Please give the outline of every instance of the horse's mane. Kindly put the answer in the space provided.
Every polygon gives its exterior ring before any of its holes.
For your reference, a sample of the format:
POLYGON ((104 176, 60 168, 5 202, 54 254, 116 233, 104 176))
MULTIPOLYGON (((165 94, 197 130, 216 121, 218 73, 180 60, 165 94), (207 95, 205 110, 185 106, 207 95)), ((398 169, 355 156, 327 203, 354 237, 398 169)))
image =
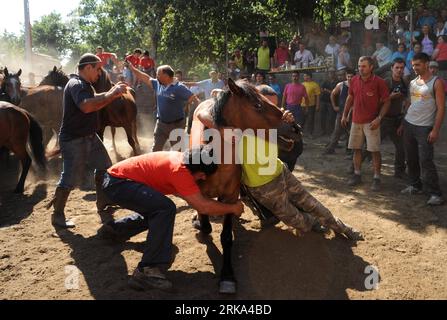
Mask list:
POLYGON ((69 79, 69 77, 61 70, 63 69, 58 69, 55 67, 54 69, 49 71, 47 75, 39 84, 39 86, 46 85, 59 86, 63 87, 64 86, 68 83, 69 79))
POLYGON ((103 69, 101 69, 101 74, 97 82, 93 84, 93 86, 98 94, 99 93, 100 93, 108 91, 113 85, 109 76, 107 72, 103 69))
MULTIPOLYGON (((213 107, 211 111, 214 123, 219 127, 226 126, 227 124, 223 114, 224 109, 232 93, 228 89, 219 94, 217 98, 215 98, 215 102, 213 107)), ((240 80, 236 82, 236 83, 241 90, 245 98, 251 102, 256 103, 260 101, 260 94, 256 87, 244 80, 240 80)))

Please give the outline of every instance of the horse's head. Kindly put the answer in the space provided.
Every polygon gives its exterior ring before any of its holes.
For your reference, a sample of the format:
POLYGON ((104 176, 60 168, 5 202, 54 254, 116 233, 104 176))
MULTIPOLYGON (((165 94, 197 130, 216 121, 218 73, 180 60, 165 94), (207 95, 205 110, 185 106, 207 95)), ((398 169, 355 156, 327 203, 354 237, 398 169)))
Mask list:
POLYGON ((4 75, 4 79, 3 79, 1 87, 1 91, 5 94, 6 94, 12 104, 19 105, 21 101, 21 84, 20 75, 22 74, 22 70, 21 69, 15 74, 10 74, 7 68, 5 67, 3 71, 4 75))
POLYGON ((39 85, 39 86, 43 85, 47 85, 61 87, 65 87, 69 80, 69 77, 62 71, 62 67, 58 68, 55 65, 54 68, 50 71, 49 71, 48 75, 44 77, 44 78, 39 85))
POLYGON ((94 88, 97 93, 101 93, 109 91, 112 87, 113 85, 106 71, 102 68, 100 70, 100 75, 98 79, 93 85, 94 88))
POLYGON ((222 93, 217 100, 214 109, 213 115, 215 123, 219 126, 229 126, 243 130, 250 129, 268 129, 277 128, 281 122, 283 114, 279 108, 273 104, 252 85, 246 81, 241 80, 236 83, 231 79, 228 79, 229 90, 222 93))

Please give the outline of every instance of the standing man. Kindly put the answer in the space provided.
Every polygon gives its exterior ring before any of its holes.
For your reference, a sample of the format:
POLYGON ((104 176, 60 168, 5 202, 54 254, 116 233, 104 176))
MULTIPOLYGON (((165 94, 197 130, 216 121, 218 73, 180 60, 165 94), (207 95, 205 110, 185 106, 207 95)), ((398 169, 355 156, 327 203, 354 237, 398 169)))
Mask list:
POLYGON ((411 185, 402 191, 403 194, 415 194, 422 193, 422 188, 424 184, 430 196, 427 205, 440 205, 444 202, 439 184, 437 169, 434 163, 434 145, 439 138, 440 129, 444 118, 445 108, 445 94, 443 82, 429 71, 429 65, 430 57, 424 53, 418 53, 413 57, 412 64, 417 78, 410 83, 410 92, 411 102, 403 123, 404 139, 405 148, 407 159, 408 171, 411 185), (421 170, 422 168, 423 182, 421 179, 421 170))
POLYGON ((140 60, 140 64, 141 70, 142 71, 147 74, 153 77, 155 77, 155 62, 150 56, 150 55, 149 51, 146 50, 140 60))
POLYGON ((303 127, 307 121, 308 124, 311 140, 313 137, 315 122, 315 113, 320 111, 320 99, 321 91, 320 87, 312 78, 312 73, 307 71, 304 75, 304 80, 303 84, 305 88, 308 96, 308 100, 303 99, 302 103, 304 114, 304 120, 303 127))
POLYGON ((402 135, 397 132, 402 123, 404 115, 403 112, 407 99, 408 91, 408 87, 403 78, 405 67, 405 60, 401 58, 396 58, 393 62, 391 69, 392 73, 391 77, 386 79, 385 80, 390 92, 390 106, 389 110, 383 119, 381 125, 381 138, 382 142, 386 137, 389 137, 393 143, 395 148, 394 177, 401 179, 405 177, 405 171, 406 167, 405 162, 405 150, 402 135))
POLYGON ((348 137, 349 135, 348 130, 342 126, 341 122, 344 111, 344 109, 349 92, 349 88, 351 84, 352 79, 356 73, 350 69, 346 69, 338 72, 339 79, 341 82, 337 84, 337 85, 331 94, 331 101, 333 109, 337 114, 335 122, 335 127, 330 142, 323 153, 324 155, 333 154, 343 132, 346 131, 348 137))
POLYGON ((311 51, 307 50, 305 45, 302 41, 299 45, 299 49, 295 54, 294 59, 294 63, 298 65, 299 63, 304 68, 308 67, 309 65, 314 59, 313 55, 311 51))
POLYGON ((114 53, 104 52, 104 51, 103 47, 99 46, 96 49, 96 55, 100 58, 101 62, 101 67, 103 67, 108 73, 112 73, 113 69, 110 64, 110 59, 114 63, 116 67, 119 67, 119 62, 116 54, 114 53))
POLYGON ((286 62, 286 61, 290 62, 290 53, 287 45, 285 41, 280 41, 279 43, 279 47, 275 50, 274 57, 274 65, 275 67, 279 67, 283 66, 286 62))
MULTIPOLYGON (((321 98, 321 125, 322 135, 326 135, 332 132, 336 114, 331 104, 331 94, 334 89, 339 82, 336 76, 335 68, 330 68, 328 74, 328 78, 322 83, 321 90, 322 91, 321 98)), ((344 77, 344 72, 342 72, 342 73, 344 77)))
POLYGON ((268 73, 270 71, 271 67, 273 64, 273 59, 271 59, 270 54, 270 49, 268 45, 268 41, 264 38, 261 43, 261 47, 259 48, 258 49, 257 53, 256 66, 257 70, 264 73, 268 73))
MULTIPOLYGON (((157 79, 154 79, 150 76, 140 71, 133 66, 129 64, 129 67, 137 79, 147 84, 149 88, 155 91, 157 102, 157 120, 154 135, 154 139, 152 152, 162 151, 165 144, 168 141, 171 131, 177 129, 185 129, 186 122, 185 117, 185 108, 194 101, 200 102, 196 96, 183 84, 174 81, 174 70, 169 65, 160 66, 157 70, 157 79)), ((169 141, 172 147, 179 141, 169 141)))
MULTIPOLYGON (((126 62, 136 68, 139 68, 140 64, 140 59, 142 54, 142 50, 138 48, 134 50, 134 53, 125 57, 125 62, 126 62)), ((130 69, 128 68, 125 75, 126 79, 127 84, 128 83, 134 88, 136 87, 138 80, 134 78, 130 69)))
POLYGON ((53 199, 48 205, 48 210, 52 205, 54 209, 51 219, 53 226, 63 228, 74 228, 74 223, 65 219, 64 209, 69 195, 72 189, 79 184, 78 178, 83 176, 87 164, 95 170, 95 177, 97 197, 97 208, 100 213, 108 203, 101 188, 105 171, 113 164, 103 144, 96 133, 99 129, 97 112, 124 94, 128 88, 123 84, 119 83, 106 93, 96 94, 92 86, 99 78, 101 67, 101 60, 94 54, 84 54, 78 64, 79 75, 72 77, 67 84, 64 90, 63 104, 64 112, 59 140, 63 161, 63 171, 53 199))
POLYGON ((175 218, 177 209, 173 201, 165 196, 170 194, 179 196, 200 213, 210 215, 241 214, 244 210, 241 201, 231 204, 226 204, 203 197, 196 181, 204 180, 217 171, 217 164, 205 160, 213 159, 213 150, 209 145, 184 152, 158 152, 128 159, 111 167, 105 175, 104 184, 104 191, 114 202, 127 209, 135 211, 135 213, 119 220, 111 222, 103 226, 98 233, 117 239, 128 239, 142 232, 149 230, 142 259, 129 280, 129 284, 136 289, 157 289, 166 290, 172 287, 171 282, 161 270, 172 262, 172 242, 175 218))
POLYGON ((349 149, 354 150, 354 174, 347 184, 350 186, 355 186, 361 184, 362 148, 366 137, 367 150, 372 153, 372 157, 374 169, 374 177, 371 189, 379 192, 381 179, 380 126, 383 117, 387 114, 390 104, 388 89, 384 80, 373 73, 374 67, 374 60, 370 57, 365 56, 360 58, 358 63, 359 75, 353 78, 349 89, 349 93, 343 115, 342 122, 344 127, 348 127, 348 115, 353 107, 353 112, 352 123, 349 142, 349 149))
POLYGON ((287 84, 284 90, 282 102, 282 108, 290 111, 293 115, 296 122, 302 126, 303 126, 304 122, 304 116, 303 111, 301 105, 303 100, 307 103, 309 103, 309 99, 307 94, 306 89, 299 81, 300 76, 299 72, 296 71, 292 73, 292 83, 287 84))
POLYGON ((208 79, 198 82, 184 82, 185 86, 191 87, 195 86, 199 88, 203 91, 205 95, 205 99, 209 99, 211 96, 211 92, 216 89, 220 89, 219 90, 223 89, 225 85, 224 81, 220 80, 218 77, 218 72, 215 70, 211 70, 209 73, 210 79, 208 79))

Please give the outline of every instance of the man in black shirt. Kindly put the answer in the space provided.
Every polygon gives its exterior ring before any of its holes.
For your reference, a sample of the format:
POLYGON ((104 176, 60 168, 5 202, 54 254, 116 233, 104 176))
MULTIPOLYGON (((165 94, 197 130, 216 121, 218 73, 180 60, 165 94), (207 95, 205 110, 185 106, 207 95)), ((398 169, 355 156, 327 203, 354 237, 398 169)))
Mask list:
POLYGON ((95 178, 97 194, 97 206, 98 212, 102 211, 106 204, 106 199, 102 191, 101 186, 105 172, 112 164, 104 145, 96 134, 98 127, 98 116, 97 112, 125 93, 127 89, 126 84, 118 84, 105 93, 96 94, 92 86, 99 78, 101 66, 101 59, 92 54, 84 54, 78 63, 79 74, 72 77, 67 84, 64 91, 63 102, 64 113, 60 133, 60 147, 63 160, 63 171, 53 199, 48 205, 48 210, 52 205, 54 209, 51 220, 54 227, 67 228, 73 228, 74 224, 70 221, 66 221, 64 212, 65 204, 72 189, 79 184, 79 178, 83 177, 83 173, 87 165, 95 169, 95 178))
POLYGON ((381 140, 383 141, 386 137, 390 138, 395 146, 395 161, 394 176, 397 178, 404 178, 406 166, 405 161, 405 152, 402 134, 399 129, 403 119, 403 114, 404 107, 407 102, 408 92, 408 85, 403 79, 405 65, 405 61, 401 58, 396 58, 392 63, 391 69, 392 73, 391 77, 386 79, 385 80, 390 92, 391 105, 388 112, 383 119, 381 125, 381 140))

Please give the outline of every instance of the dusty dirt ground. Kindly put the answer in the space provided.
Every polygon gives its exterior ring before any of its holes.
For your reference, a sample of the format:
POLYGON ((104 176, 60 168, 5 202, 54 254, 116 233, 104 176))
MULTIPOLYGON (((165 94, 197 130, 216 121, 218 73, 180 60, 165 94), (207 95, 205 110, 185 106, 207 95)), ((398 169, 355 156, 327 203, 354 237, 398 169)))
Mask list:
MULTIPOLYGON (((69 199, 66 214, 77 222, 77 228, 72 231, 55 232, 50 223, 50 212, 43 208, 54 191, 60 168, 58 160, 50 165, 55 174, 49 176, 47 182, 32 177, 27 181, 25 195, 12 195, 17 177, 17 167, 13 162, 6 168, 0 169, 0 299, 447 299, 447 273, 445 269, 447 258, 447 206, 432 208, 425 206, 426 195, 405 197, 399 192, 406 184, 392 177, 393 147, 389 142, 385 142, 383 190, 377 194, 368 190, 372 175, 370 164, 364 167, 364 184, 355 190, 346 186, 348 161, 345 157, 343 149, 337 149, 337 155, 322 156, 321 152, 328 137, 307 141, 306 149, 294 173, 312 193, 338 216, 364 233, 366 241, 354 244, 340 237, 310 233, 300 237, 283 225, 261 230, 259 222, 248 207, 235 224, 233 261, 238 283, 238 293, 233 296, 222 296, 217 293, 218 276, 221 267, 220 222, 214 221, 212 237, 201 238, 191 226, 191 217, 194 212, 183 200, 174 198, 178 208, 174 238, 175 260, 168 273, 176 288, 172 294, 158 291, 138 292, 127 287, 127 280, 140 259, 146 234, 142 234, 123 244, 111 243, 96 236, 101 221, 95 211, 94 191, 73 191, 69 199), (376 291, 365 288, 365 268, 371 265, 377 266, 380 274, 380 282, 376 291), (78 268, 80 277, 77 289, 66 289, 71 277, 78 268)), ((437 146, 436 156, 443 189, 447 192, 447 145, 442 143, 437 146)), ((130 148, 123 142, 119 142, 117 151, 124 156, 130 155, 130 148)), ((151 141, 143 139, 142 144, 148 150, 151 141)), ((109 139, 105 144, 115 159, 109 139)), ((125 211, 115 212, 115 217, 125 215, 125 211)))

